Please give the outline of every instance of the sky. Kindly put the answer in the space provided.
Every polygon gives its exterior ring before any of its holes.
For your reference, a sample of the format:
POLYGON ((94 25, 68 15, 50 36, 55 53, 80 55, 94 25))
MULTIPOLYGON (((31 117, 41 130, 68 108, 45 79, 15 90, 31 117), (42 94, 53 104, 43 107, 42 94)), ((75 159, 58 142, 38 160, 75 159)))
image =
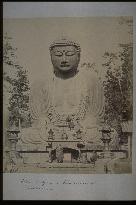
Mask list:
POLYGON ((9 36, 13 38, 12 42, 13 46, 18 47, 17 54, 19 64, 29 71, 28 72, 30 82, 32 82, 39 78, 47 76, 52 73, 52 66, 50 57, 49 48, 50 44, 55 40, 62 37, 62 36, 66 36, 71 39, 79 43, 81 47, 81 56, 80 65, 85 62, 89 62, 90 64, 95 63, 97 70, 101 73, 103 72, 102 67, 103 58, 102 57, 105 51, 109 51, 116 52, 118 48, 118 43, 127 43, 132 42, 132 35, 129 33, 130 27, 125 23, 120 24, 119 22, 124 22, 124 19, 129 19, 132 17, 125 17, 122 20, 122 17, 88 17, 90 18, 82 17, 77 17, 57 18, 49 17, 51 18, 15 19, 4 19, 4 27, 3 31, 8 33, 9 36))

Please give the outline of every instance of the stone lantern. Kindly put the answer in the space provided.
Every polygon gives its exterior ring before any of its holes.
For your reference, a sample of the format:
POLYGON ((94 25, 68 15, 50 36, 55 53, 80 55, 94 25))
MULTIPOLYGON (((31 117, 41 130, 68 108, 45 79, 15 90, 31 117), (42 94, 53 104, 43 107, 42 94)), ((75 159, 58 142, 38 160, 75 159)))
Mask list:
POLYGON ((18 126, 17 128, 15 125, 15 124, 7 130, 8 134, 8 139, 10 143, 10 156, 12 160, 14 158, 15 160, 16 154, 16 145, 19 138, 18 135, 20 131, 18 126))
POLYGON ((102 135, 101 139, 104 145, 104 156, 106 157, 110 157, 110 146, 109 145, 112 139, 111 136, 111 132, 113 132, 110 127, 110 126, 106 124, 107 125, 104 125, 100 131, 102 132, 102 135))

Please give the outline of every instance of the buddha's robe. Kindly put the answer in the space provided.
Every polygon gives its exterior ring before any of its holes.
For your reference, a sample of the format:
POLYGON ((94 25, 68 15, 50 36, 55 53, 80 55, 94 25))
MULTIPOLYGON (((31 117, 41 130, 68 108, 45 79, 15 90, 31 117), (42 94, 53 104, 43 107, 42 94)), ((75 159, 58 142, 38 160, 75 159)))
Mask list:
POLYGON ((48 132, 51 128, 54 131, 55 139, 59 138, 62 132, 61 125, 65 124, 68 117, 74 122, 75 128, 71 131, 66 131, 69 139, 71 139, 75 131, 80 124, 84 137, 83 135, 84 140, 92 141, 96 142, 100 135, 99 128, 104 112, 104 96, 103 87, 101 81, 93 71, 89 71, 82 69, 74 77, 67 79, 61 79, 54 76, 49 79, 35 83, 34 84, 31 89, 30 100, 30 105, 31 113, 32 117, 35 122, 31 128, 22 130, 21 135, 21 141, 27 144, 33 144, 33 145, 45 143, 48 137, 48 132), (79 123, 75 123, 78 118, 79 123))

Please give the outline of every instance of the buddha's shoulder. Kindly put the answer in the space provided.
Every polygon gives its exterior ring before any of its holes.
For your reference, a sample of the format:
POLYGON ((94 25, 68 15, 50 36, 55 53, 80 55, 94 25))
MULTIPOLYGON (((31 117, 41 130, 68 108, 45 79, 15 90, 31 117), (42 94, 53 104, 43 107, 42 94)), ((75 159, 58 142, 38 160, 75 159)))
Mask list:
POLYGON ((96 73, 93 71, 91 71, 87 69, 81 69, 80 72, 80 79, 81 77, 83 81, 84 79, 84 83, 85 82, 88 84, 94 83, 98 81, 98 77, 96 73))
POLYGON ((31 85, 31 89, 30 87, 31 91, 36 91, 34 92, 38 91, 39 92, 41 90, 48 90, 49 86, 49 79, 37 79, 39 80, 35 80, 31 85))

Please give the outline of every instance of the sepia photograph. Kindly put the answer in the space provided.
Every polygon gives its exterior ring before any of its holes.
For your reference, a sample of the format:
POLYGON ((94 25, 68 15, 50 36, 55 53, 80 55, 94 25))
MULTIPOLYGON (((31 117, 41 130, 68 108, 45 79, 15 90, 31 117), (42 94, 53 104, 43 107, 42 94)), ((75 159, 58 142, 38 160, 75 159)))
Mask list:
POLYGON ((132 127, 133 121, 133 16, 104 16, 102 17, 56 17, 36 18, 14 19, 4 19, 3 28, 3 138, 3 173, 33 173, 66 174, 132 174, 132 153, 133 131, 132 127))

